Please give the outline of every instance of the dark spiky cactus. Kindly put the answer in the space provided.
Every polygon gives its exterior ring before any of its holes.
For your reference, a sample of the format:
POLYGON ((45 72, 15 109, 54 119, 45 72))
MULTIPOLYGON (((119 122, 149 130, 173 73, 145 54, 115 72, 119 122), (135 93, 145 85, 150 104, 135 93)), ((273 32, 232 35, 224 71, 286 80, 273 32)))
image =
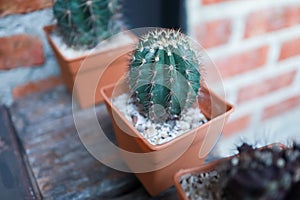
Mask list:
POLYGON ((253 149, 250 145, 244 144, 239 149, 239 156, 232 159, 221 165, 218 169, 220 176, 220 187, 226 200, 242 200, 240 199, 255 200, 261 199, 266 200, 295 200, 300 198, 300 145, 295 145, 291 148, 284 149, 280 150, 277 148, 253 149))
POLYGON ((94 47, 101 41, 109 37, 117 32, 120 28, 118 16, 120 13, 120 5, 119 0, 56 0, 53 7, 53 11, 54 15, 57 20, 57 24, 58 30, 66 44, 71 47, 76 48, 90 48, 94 47))
POLYGON ((135 95, 137 102, 142 106, 143 110, 150 119, 153 118, 153 113, 161 108, 167 114, 168 118, 176 118, 180 115, 182 111, 192 106, 195 101, 199 91, 200 85, 200 75, 199 71, 200 61, 197 51, 191 45, 188 38, 180 32, 172 30, 158 30, 150 32, 143 38, 138 43, 137 49, 133 55, 133 60, 130 67, 129 74, 130 86, 131 90, 135 95))

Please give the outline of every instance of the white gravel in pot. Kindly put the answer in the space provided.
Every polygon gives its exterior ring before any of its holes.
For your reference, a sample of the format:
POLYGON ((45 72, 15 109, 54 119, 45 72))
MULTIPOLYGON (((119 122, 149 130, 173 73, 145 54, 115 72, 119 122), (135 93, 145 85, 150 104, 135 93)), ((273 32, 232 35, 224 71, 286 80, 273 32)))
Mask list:
POLYGON ((200 126, 208 121, 204 115, 201 112, 198 107, 190 108, 185 112, 183 113, 181 118, 177 120, 169 120, 162 122, 154 122, 139 113, 137 106, 133 102, 130 98, 128 94, 125 93, 115 98, 112 101, 113 103, 118 109, 134 126, 141 134, 145 138, 153 145, 157 145, 165 143, 189 131, 190 130, 200 126))
POLYGON ((117 34, 108 39, 101 42, 95 47, 91 49, 75 49, 71 47, 67 46, 67 45, 63 40, 63 39, 57 32, 53 32, 50 36, 52 39, 54 43, 65 58, 72 59, 82 56, 86 56, 93 53, 98 52, 105 51, 117 48, 124 46, 128 44, 133 44, 133 39, 128 35, 123 33, 117 34))
POLYGON ((220 192, 218 183, 219 179, 219 175, 216 171, 212 171, 210 172, 194 174, 187 174, 181 177, 180 182, 180 184, 188 199, 193 200, 225 200, 222 196, 221 192, 220 192))

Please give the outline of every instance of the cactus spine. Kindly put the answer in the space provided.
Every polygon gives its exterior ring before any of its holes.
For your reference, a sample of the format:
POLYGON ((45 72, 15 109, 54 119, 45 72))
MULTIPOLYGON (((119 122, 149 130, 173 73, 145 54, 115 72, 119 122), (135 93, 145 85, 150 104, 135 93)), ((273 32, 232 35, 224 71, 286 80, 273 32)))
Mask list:
POLYGON ((279 200, 288 200, 299 199, 300 191, 299 193, 300 185, 300 146, 295 144, 292 148, 280 150, 276 149, 262 149, 264 150, 254 149, 250 145, 244 144, 239 149, 239 156, 234 158, 223 165, 218 169, 220 173, 220 187, 223 191, 225 199, 236 200, 244 199, 253 200, 261 199, 268 200, 276 199, 279 200))
POLYGON ((118 17, 120 6, 119 0, 56 0, 53 7, 53 11, 54 15, 57 20, 57 24, 58 30, 66 44, 71 47, 76 48, 91 48, 97 45, 101 41, 109 37, 119 31, 120 27, 118 17))
POLYGON ((163 108, 169 119, 179 117, 182 111, 192 106, 196 99, 200 88, 200 75, 199 71, 200 61, 196 51, 192 48, 188 38, 178 31, 170 30, 151 31, 139 41, 130 66, 129 77, 131 92, 134 94, 136 99, 143 109, 143 110, 150 119, 155 108, 158 105, 163 108))

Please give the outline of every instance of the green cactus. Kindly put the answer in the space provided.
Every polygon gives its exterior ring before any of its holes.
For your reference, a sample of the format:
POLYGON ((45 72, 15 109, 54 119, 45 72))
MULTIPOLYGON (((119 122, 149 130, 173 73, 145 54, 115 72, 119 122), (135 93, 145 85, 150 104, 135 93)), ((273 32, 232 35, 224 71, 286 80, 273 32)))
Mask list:
POLYGON ((95 47, 98 43, 116 33, 120 28, 119 18, 118 16, 120 8, 119 0, 56 0, 53 7, 53 14, 57 20, 57 24, 58 30, 66 44, 71 47, 76 48, 90 48, 95 47))
POLYGON ((200 75, 199 68, 201 64, 197 51, 193 48, 187 37, 178 31, 170 30, 158 30, 150 32, 140 40, 137 46, 137 49, 133 55, 129 71, 130 88, 138 103, 146 115, 151 119, 156 105, 159 105, 164 111, 170 119, 174 118, 178 118, 183 111, 192 106, 196 99, 200 88, 200 75))
POLYGON ((291 148, 280 150, 278 148, 254 149, 250 146, 244 143, 239 149, 239 156, 230 160, 217 169, 220 175, 220 188, 222 189, 225 199, 236 200, 244 199, 251 200, 263 199, 264 200, 270 200, 274 199, 281 200, 288 200, 299 199, 300 179, 300 145, 295 145, 291 148))

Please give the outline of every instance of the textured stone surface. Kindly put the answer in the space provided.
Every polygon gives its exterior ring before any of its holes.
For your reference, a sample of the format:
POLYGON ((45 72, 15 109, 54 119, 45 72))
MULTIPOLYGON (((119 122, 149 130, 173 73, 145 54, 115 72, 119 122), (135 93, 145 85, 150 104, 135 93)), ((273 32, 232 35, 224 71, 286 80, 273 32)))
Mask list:
POLYGON ((30 176, 26 168, 25 162, 23 162, 24 151, 19 144, 9 115, 7 109, 0 105, 0 199, 37 199, 39 196, 38 190, 36 189, 35 184, 32 184, 30 176))
POLYGON ((33 94, 31 93, 41 92, 45 90, 48 90, 56 86, 63 84, 63 81, 61 77, 55 77, 53 76, 48 78, 34 82, 30 82, 23 85, 15 86, 17 87, 13 88, 13 95, 14 99, 18 99, 24 97, 22 96, 33 94))
POLYGON ((52 24, 55 22, 53 21, 52 8, 46 9, 30 13, 17 15, 9 15, 1 18, 0 23, 0 37, 9 37, 15 35, 20 35, 24 34, 39 38, 43 45, 43 50, 45 58, 44 64, 39 67, 25 67, 17 68, 9 70, 0 70, 0 103, 9 106, 13 103, 12 91, 14 87, 25 84, 28 82, 34 82, 38 80, 44 79, 50 76, 57 76, 59 73, 59 69, 58 67, 52 51, 47 41, 44 33, 42 28, 46 25, 52 24))
POLYGON ((279 59, 282 60, 293 57, 298 56, 299 56, 300 52, 300 47, 299 42, 300 44, 300 39, 298 36, 298 38, 287 41, 283 43, 281 47, 279 59))
POLYGON ((251 115, 247 115, 243 116, 233 120, 231 120, 225 125, 223 130, 223 134, 225 137, 229 137, 233 134, 241 130, 243 130, 247 128, 249 126, 251 118, 251 115))
POLYGON ((282 29, 289 27, 298 25, 300 22, 300 7, 299 5, 297 6, 290 6, 272 7, 265 9, 261 9, 252 13, 247 16, 245 31, 245 36, 246 38, 255 36, 282 29))
POLYGON ((0 0, 0 16, 4 16, 9 14, 13 14, 24 13, 30 12, 42 9, 48 7, 52 6, 53 2, 53 0, 10 0, 9 1, 5 0, 0 0))
POLYGON ((225 56, 215 61, 217 67, 220 72, 222 77, 227 78, 243 74, 253 70, 259 69, 259 68, 263 67, 266 62, 268 54, 268 48, 267 46, 263 46, 255 49, 251 49, 247 51, 238 53, 233 55, 225 56))
MULTIPOLYGON (((17 100, 10 109, 15 126, 26 151, 30 165, 40 190, 43 198, 48 199, 119 199, 176 199, 176 190, 172 188, 155 198, 150 197, 138 181, 133 174, 116 171, 102 164, 91 156, 80 141, 74 124, 71 106, 71 98, 64 86, 59 86, 51 90, 31 95, 17 100)), ((115 141, 112 130, 112 125, 104 104, 96 106, 96 111, 102 127, 110 140, 115 141)), ((89 110, 80 110, 75 113, 82 116, 81 124, 86 127, 85 137, 91 135, 94 131, 89 125, 89 110)))
POLYGON ((228 19, 223 19, 219 20, 215 20, 204 23, 200 23, 196 28, 196 37, 198 42, 205 48, 209 48, 225 44, 229 41, 231 34, 231 27, 232 25, 230 20, 228 19))
POLYGON ((296 96, 292 97, 280 102, 273 105, 268 105, 270 106, 266 107, 263 113, 262 118, 264 120, 270 119, 270 118, 275 116, 279 116, 283 113, 296 109, 298 107, 299 109, 300 101, 300 96, 299 94, 296 96))
POLYGON ((238 93, 238 103, 240 103, 258 98, 264 95, 281 90, 282 90, 292 85, 294 82, 297 72, 298 71, 294 70, 287 73, 280 74, 276 76, 269 78, 259 82, 256 82, 250 85, 241 88, 238 93))
POLYGON ((35 66, 40 65, 44 63, 44 57, 42 44, 39 38, 24 34, 20 34, 22 35, 17 35, 13 36, 0 38, 0 70, 7 70, 12 69, 18 67, 31 66, 35 66))
POLYGON ((226 2, 230 0, 202 0, 202 4, 204 5, 208 5, 212 4, 226 2))
POLYGON ((224 93, 229 101, 236 106, 232 116, 233 122, 225 131, 228 143, 233 149, 241 141, 240 137, 250 136, 259 140, 265 140, 265 135, 270 135, 271 141, 275 142, 287 135, 296 133, 299 128, 296 121, 299 117, 300 104, 293 100, 299 95, 300 85, 300 6, 300 0, 277 1, 269 0, 265 1, 257 0, 244 1, 240 0, 192 0, 186 1, 187 15, 187 28, 190 35, 202 43, 199 33, 205 32, 205 26, 201 27, 200 25, 212 24, 209 31, 201 39, 212 45, 206 45, 206 51, 210 58, 206 58, 204 51, 203 56, 204 60, 211 60, 217 65, 203 65, 208 75, 203 77, 220 92, 224 86, 224 93), (279 102, 286 102, 288 106, 282 105, 277 108, 279 102), (273 132, 279 132, 278 137, 273 137, 273 132), (214 73, 212 69, 218 69, 220 74, 214 73), (249 120, 243 116, 252 116, 249 120), (228 29, 226 23, 230 25, 228 29), (286 107, 288 109, 280 109, 286 107), (269 120, 261 120, 265 118, 269 120))

